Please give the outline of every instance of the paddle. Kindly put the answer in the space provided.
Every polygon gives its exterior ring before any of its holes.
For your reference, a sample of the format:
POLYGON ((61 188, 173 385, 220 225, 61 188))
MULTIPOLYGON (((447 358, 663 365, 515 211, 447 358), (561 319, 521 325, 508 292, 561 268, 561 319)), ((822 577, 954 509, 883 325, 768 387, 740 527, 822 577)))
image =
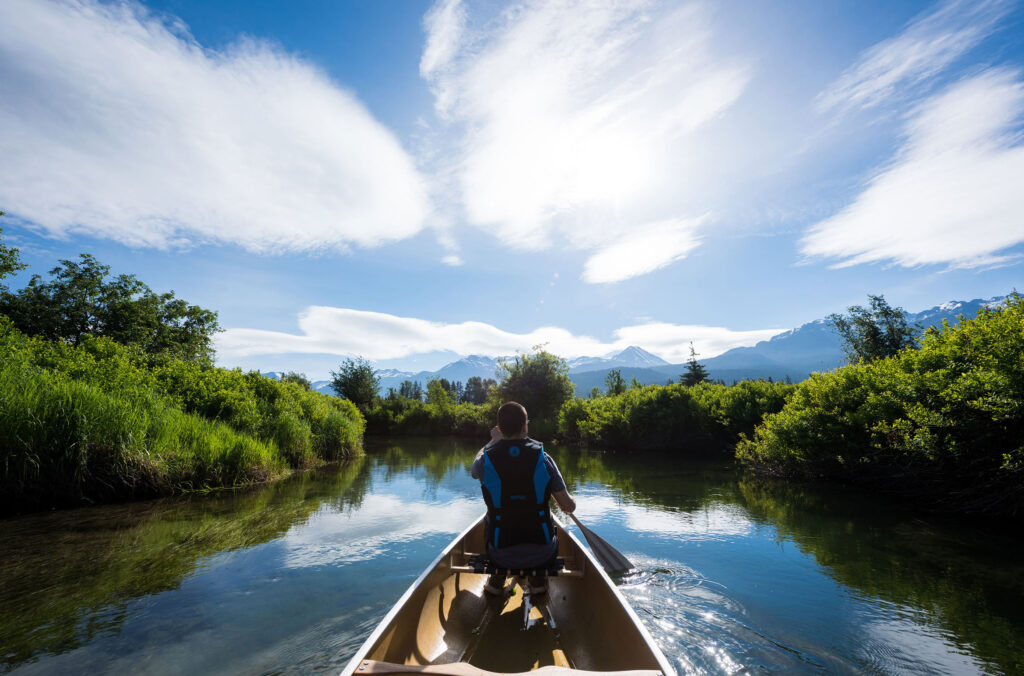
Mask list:
POLYGON ((589 529, 585 527, 573 513, 567 513, 580 530, 595 556, 609 574, 617 574, 626 572, 633 567, 630 561, 616 549, 589 529))

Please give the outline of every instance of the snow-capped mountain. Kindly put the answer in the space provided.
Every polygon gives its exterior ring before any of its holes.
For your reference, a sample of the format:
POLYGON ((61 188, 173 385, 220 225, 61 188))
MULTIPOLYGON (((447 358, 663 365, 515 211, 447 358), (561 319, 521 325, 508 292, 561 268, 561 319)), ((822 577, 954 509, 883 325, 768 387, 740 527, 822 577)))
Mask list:
MULTIPOLYGON (((806 378, 811 372, 831 370, 847 362, 838 335, 826 319, 817 319, 749 347, 735 348, 715 357, 702 360, 712 378, 729 382, 752 378, 791 379, 795 382, 806 378)), ((685 368, 685 364, 672 364, 637 346, 630 346, 617 353, 600 357, 581 357, 569 360, 570 376, 577 385, 577 394, 584 396, 595 386, 603 389, 605 377, 610 369, 620 369, 627 382, 635 376, 642 384, 664 384, 669 381, 677 381, 685 368)), ((472 376, 495 379, 497 366, 502 357, 494 358, 482 355, 470 355, 448 364, 436 371, 407 372, 394 369, 377 370, 382 395, 391 387, 398 388, 405 379, 417 382, 424 388, 430 379, 441 378, 464 383, 472 376)), ((1003 302, 1004 297, 966 301, 951 301, 917 313, 907 313, 909 324, 926 328, 940 324, 944 319, 955 324, 959 316, 973 318, 982 306, 990 306, 1003 302)), ((332 393, 329 381, 315 381, 312 386, 318 391, 332 393)), ((282 373, 266 372, 268 376, 279 379, 282 373)))
POLYGON ((637 346, 629 346, 621 351, 604 357, 581 357, 567 361, 570 367, 570 374, 603 369, 609 369, 625 367, 654 368, 661 366, 668 366, 669 362, 637 346))

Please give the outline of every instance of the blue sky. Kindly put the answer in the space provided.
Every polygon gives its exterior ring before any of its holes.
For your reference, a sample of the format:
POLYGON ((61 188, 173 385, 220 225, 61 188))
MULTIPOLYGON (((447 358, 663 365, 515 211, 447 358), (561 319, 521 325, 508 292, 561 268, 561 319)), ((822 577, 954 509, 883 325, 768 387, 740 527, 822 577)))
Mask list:
POLYGON ((542 343, 564 356, 603 354, 634 343, 676 363, 685 359, 691 339, 704 357, 753 342, 880 294, 913 312, 950 300, 1002 295, 1020 286, 1024 248, 1024 146, 1024 8, 1016 2, 472 2, 70 2, 10 0, 0 4, 0 196, 5 240, 20 247, 31 269, 11 286, 85 250, 120 271, 221 313, 218 359, 224 366, 302 371, 321 379, 346 356, 364 355, 383 367, 433 370, 460 353, 509 354, 542 343))

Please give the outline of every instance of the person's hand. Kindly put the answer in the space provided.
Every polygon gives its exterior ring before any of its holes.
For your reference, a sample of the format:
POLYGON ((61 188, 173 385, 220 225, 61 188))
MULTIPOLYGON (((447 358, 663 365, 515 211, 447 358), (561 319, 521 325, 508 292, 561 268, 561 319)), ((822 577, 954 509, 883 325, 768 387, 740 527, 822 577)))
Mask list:
POLYGON ((490 431, 491 443, 495 443, 503 438, 503 436, 498 426, 494 426, 490 431))

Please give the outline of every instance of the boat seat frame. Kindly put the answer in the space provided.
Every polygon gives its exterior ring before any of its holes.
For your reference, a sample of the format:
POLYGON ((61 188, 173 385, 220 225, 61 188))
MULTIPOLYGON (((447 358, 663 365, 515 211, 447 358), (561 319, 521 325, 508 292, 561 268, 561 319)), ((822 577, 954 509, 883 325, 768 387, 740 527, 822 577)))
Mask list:
POLYGON ((480 574, 502 574, 514 576, 569 577, 585 577, 586 560, 581 558, 578 562, 576 557, 557 557, 550 566, 541 568, 510 569, 499 567, 493 564, 485 553, 475 553, 466 551, 464 540, 460 545, 459 551, 453 551, 449 561, 449 567, 452 572, 480 574), (578 564, 578 568, 566 567, 578 564))

